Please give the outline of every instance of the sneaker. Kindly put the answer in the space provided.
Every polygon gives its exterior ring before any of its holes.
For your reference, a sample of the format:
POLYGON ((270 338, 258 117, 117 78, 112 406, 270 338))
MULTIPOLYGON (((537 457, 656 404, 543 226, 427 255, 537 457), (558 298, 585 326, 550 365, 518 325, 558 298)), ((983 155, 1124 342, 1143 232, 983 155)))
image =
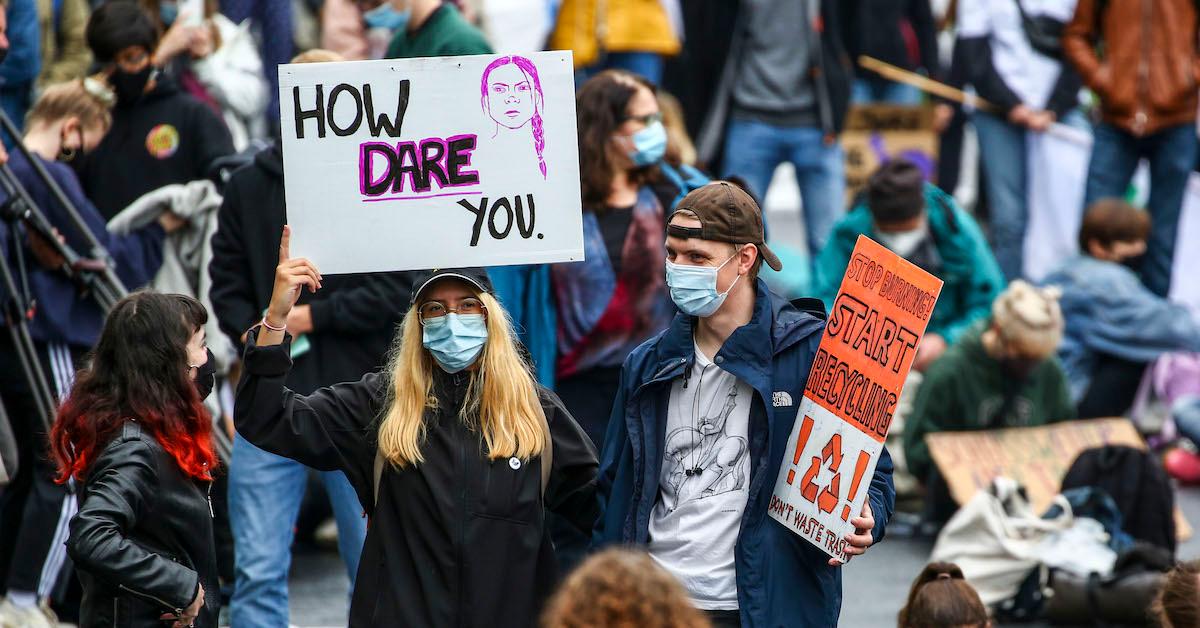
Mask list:
POLYGON ((5 598, 0 604, 0 628, 58 628, 57 618, 50 609, 40 605, 32 607, 17 607, 5 598))
POLYGON ((1180 448, 1176 448, 1167 453, 1164 460, 1165 469, 1170 476, 1186 484, 1195 484, 1200 483, 1200 456, 1180 448))

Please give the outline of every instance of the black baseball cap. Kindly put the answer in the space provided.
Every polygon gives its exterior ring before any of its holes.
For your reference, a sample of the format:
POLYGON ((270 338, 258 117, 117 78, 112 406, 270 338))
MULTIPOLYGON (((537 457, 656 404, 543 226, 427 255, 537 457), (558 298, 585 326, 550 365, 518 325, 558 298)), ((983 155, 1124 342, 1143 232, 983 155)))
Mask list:
POLYGON ((450 268, 419 271, 414 284, 417 288, 412 292, 411 304, 416 304, 424 291, 437 281, 444 279, 456 279, 467 283, 480 292, 494 295, 494 289, 485 269, 478 267, 471 267, 467 268, 450 268))
POLYGON ((699 229, 668 224, 667 235, 686 239, 691 238, 740 244, 750 243, 756 245, 764 262, 776 271, 782 271, 782 264, 778 258, 766 245, 761 209, 752 197, 740 187, 727 181, 714 181, 689 192, 676 206, 674 213, 686 210, 696 215, 701 223, 699 229))

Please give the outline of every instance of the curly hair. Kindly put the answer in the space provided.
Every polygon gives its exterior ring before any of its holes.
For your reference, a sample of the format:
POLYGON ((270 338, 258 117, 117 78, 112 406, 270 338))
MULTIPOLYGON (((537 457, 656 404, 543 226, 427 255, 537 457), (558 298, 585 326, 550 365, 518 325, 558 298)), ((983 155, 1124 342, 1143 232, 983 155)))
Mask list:
POLYGON ((1200 561, 1192 561, 1179 564, 1166 575, 1161 589, 1151 609, 1161 626, 1168 628, 1188 628, 1200 626, 1200 561))
POLYGON ((610 549, 591 557, 566 579, 561 588, 548 604, 542 618, 542 628, 710 628, 707 619, 691 605, 684 588, 646 553, 624 549, 610 549))

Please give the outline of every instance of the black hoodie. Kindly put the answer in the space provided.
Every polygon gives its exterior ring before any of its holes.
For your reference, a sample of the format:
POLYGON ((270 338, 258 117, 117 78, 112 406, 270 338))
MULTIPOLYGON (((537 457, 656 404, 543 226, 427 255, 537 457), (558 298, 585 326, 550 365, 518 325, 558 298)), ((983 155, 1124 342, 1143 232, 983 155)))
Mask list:
MULTIPOLYGON (((210 296, 220 328, 237 343, 246 330, 260 321, 271 297, 282 229, 286 221, 282 153, 277 145, 259 152, 252 163, 236 171, 227 184, 212 243, 213 257, 209 269, 212 280, 210 296)), ((325 276, 320 292, 302 294, 299 304, 310 304, 314 330, 307 335, 312 349, 296 358, 287 382, 288 387, 304 395, 335 382, 354 381, 381 367, 395 330, 409 306, 413 273, 392 272, 325 276)))
POLYGON ((146 193, 170 184, 180 184, 208 177, 214 160, 234 153, 231 137, 222 119, 207 105, 183 91, 168 77, 160 76, 152 90, 132 105, 114 107, 112 127, 96 149, 82 159, 78 172, 81 183, 88 197, 108 220, 146 193))

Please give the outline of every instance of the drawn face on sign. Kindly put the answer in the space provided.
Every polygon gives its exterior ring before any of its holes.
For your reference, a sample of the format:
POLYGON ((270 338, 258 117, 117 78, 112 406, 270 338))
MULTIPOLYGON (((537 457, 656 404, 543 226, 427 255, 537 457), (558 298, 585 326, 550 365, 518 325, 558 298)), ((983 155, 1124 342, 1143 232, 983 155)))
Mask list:
POLYGON ((528 126, 530 130, 532 143, 538 159, 538 168, 544 178, 547 173, 545 158, 545 140, 542 115, 544 101, 537 69, 531 59, 515 55, 497 58, 484 69, 481 79, 481 105, 484 111, 496 124, 497 133, 503 128, 514 132, 528 126))
POLYGON ((508 64, 495 69, 488 78, 487 89, 487 103, 489 116, 500 125, 510 129, 518 129, 530 122, 534 113, 534 94, 532 82, 515 64, 508 64))

